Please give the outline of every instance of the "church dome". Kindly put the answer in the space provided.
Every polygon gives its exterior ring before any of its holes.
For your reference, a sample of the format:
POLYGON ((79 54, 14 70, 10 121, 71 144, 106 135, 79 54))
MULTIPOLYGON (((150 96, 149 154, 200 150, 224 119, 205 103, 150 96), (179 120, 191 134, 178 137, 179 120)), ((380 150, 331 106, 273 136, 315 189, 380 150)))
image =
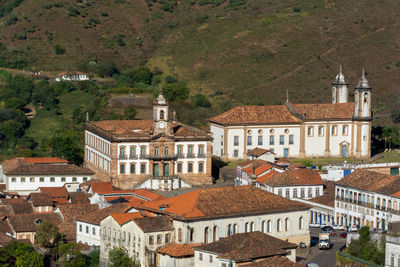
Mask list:
POLYGON ((368 81, 365 77, 365 72, 363 68, 362 76, 358 81, 357 86, 356 84, 356 88, 365 89, 369 89, 371 88, 368 83, 368 81))
POLYGON ((346 84, 346 82, 343 74, 342 73, 342 68, 340 65, 340 70, 338 75, 336 75, 335 82, 334 80, 333 84, 346 84))

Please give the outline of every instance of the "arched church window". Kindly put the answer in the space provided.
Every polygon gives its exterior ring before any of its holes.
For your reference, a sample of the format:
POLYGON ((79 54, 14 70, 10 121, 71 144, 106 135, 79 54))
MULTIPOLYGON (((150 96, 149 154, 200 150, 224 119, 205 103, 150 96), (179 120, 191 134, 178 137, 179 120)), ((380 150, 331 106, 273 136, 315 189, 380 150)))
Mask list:
POLYGON ((160 119, 164 119, 164 112, 162 109, 160 112, 160 119))
POLYGON ((368 96, 365 92, 364 97, 364 103, 366 103, 368 98, 368 96))

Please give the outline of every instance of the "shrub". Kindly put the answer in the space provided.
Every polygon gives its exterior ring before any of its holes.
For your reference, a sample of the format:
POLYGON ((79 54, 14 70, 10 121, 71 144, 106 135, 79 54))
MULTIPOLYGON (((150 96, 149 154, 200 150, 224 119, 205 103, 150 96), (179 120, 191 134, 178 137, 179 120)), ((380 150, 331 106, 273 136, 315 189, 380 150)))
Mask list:
POLYGON ((293 7, 293 12, 296 12, 297 13, 301 11, 301 8, 297 6, 295 7, 293 7))
POLYGON ((200 107, 204 107, 208 108, 211 107, 211 103, 210 102, 204 95, 200 94, 196 94, 194 98, 194 102, 196 106, 200 107))
POLYGON ((61 47, 61 46, 57 44, 54 48, 55 48, 55 53, 58 55, 64 54, 65 53, 65 49, 61 47))

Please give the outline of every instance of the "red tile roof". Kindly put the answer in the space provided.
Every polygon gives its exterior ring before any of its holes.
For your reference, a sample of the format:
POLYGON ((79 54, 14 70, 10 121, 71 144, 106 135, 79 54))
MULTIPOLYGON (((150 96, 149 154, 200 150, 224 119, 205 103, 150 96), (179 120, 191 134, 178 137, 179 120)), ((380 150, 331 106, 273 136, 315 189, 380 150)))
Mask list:
POLYGON ((321 104, 292 104, 288 103, 281 105, 255 106, 237 106, 230 110, 209 119, 209 121, 215 123, 223 125, 240 125, 263 124, 270 124, 299 123, 305 120, 317 120, 321 119, 325 120, 346 119, 352 119, 354 108, 354 103, 339 103, 335 104, 331 103, 321 104))
POLYGON ((125 213, 131 209, 133 208, 131 206, 124 203, 119 203, 90 213, 89 213, 78 219, 80 221, 86 222, 91 224, 100 225, 100 222, 105 218, 111 214, 116 213, 125 213))
POLYGON ((281 256, 272 256, 274 257, 269 257, 260 261, 242 264, 241 266, 244 267, 292 267, 302 267, 303 265, 290 261, 287 257, 281 256))
POLYGON ((141 196, 151 200, 159 200, 167 198, 157 193, 150 191, 146 189, 137 189, 132 192, 134 193, 141 196))
POLYGON ((323 195, 309 199, 309 201, 332 207, 334 207, 335 201, 335 184, 332 182, 325 182, 325 186, 326 188, 323 193, 323 195))
POLYGON ((28 202, 28 200, 21 198, 15 198, 13 199, 3 199, 2 198, 1 203, 6 205, 10 205, 12 210, 13 214, 31 214, 33 213, 33 209, 32 204, 28 202))
POLYGON ((268 178, 264 183, 273 186, 279 186, 302 185, 322 185, 323 182, 318 171, 310 169, 302 168, 296 169, 289 169, 284 172, 280 173, 279 172, 268 178))
POLYGON ((236 234, 223 238, 211 243, 205 244, 195 248, 195 250, 210 252, 218 255, 218 258, 234 260, 235 261, 250 261, 253 259, 257 259, 279 255, 287 255, 288 253, 287 249, 293 249, 297 248, 297 245, 277 238, 267 234, 258 231, 256 232, 252 232, 236 234))
POLYGON ((98 206, 95 204, 72 204, 68 205, 61 205, 57 207, 60 211, 64 220, 65 221, 69 221, 74 222, 82 218, 88 214, 94 212, 98 210, 98 206))
POLYGON ((50 193, 31 193, 29 196, 29 201, 30 199, 34 207, 48 206, 52 206, 53 205, 52 196, 50 193))
POLYGON ((139 212, 135 212, 131 213, 123 213, 111 214, 111 217, 120 225, 122 225, 132 220, 132 219, 139 218, 143 218, 143 215, 139 212))
POLYGON ((237 166, 243 168, 241 169, 246 168, 253 165, 258 166, 260 166, 266 164, 270 164, 267 161, 259 159, 252 159, 254 160, 249 160, 238 164, 237 166))
POLYGON ((266 173, 267 174, 262 175, 256 179, 257 182, 261 184, 267 183, 266 182, 267 180, 274 175, 278 173, 277 171, 272 170, 266 173))
POLYGON ((255 148, 249 152, 249 156, 250 155, 257 157, 258 157, 268 152, 268 153, 275 154, 275 153, 269 150, 257 147, 255 148))
POLYGON ((200 189, 169 198, 155 201, 146 202, 139 208, 155 212, 153 213, 167 214, 177 219, 183 220, 190 219, 213 218, 217 218, 229 216, 241 216, 255 214, 299 210, 306 210, 310 208, 308 205, 287 199, 258 188, 251 186, 229 186, 225 187, 212 188, 204 189, 200 189))
POLYGON ((258 176, 264 173, 272 168, 273 166, 269 164, 262 164, 264 165, 253 167, 254 166, 250 166, 242 170, 243 171, 247 173, 249 175, 254 175, 258 176))
POLYGON ((171 257, 179 258, 184 257, 190 257, 194 256, 194 252, 193 248, 201 245, 201 243, 187 244, 170 243, 161 248, 157 250, 157 252, 164 255, 168 255, 171 257))
POLYGON ((375 192, 387 195, 391 195, 396 193, 400 191, 400 176, 394 176, 366 170, 362 169, 358 169, 335 183, 338 185, 346 186, 356 188, 368 191, 375 192))
POLYGON ((105 192, 110 191, 114 191, 114 188, 111 182, 96 182, 91 184, 91 189, 93 193, 105 192))
POLYGON ((55 198, 63 198, 67 199, 68 198, 68 194, 66 188, 64 187, 39 187, 39 191, 42 193, 46 193, 51 194, 52 197, 55 198))
POLYGON ((31 158, 21 158, 25 161, 30 163, 39 164, 47 164, 64 163, 69 163, 69 161, 67 160, 56 157, 33 157, 31 158))

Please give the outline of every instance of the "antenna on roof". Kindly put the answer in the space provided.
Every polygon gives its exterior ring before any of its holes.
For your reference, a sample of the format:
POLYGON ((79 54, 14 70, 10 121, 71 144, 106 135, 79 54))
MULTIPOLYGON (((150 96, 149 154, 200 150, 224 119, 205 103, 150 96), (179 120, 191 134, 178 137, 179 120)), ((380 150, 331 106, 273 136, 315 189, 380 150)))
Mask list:
POLYGON ((288 89, 286 91, 286 102, 288 103, 289 102, 289 98, 288 89))

